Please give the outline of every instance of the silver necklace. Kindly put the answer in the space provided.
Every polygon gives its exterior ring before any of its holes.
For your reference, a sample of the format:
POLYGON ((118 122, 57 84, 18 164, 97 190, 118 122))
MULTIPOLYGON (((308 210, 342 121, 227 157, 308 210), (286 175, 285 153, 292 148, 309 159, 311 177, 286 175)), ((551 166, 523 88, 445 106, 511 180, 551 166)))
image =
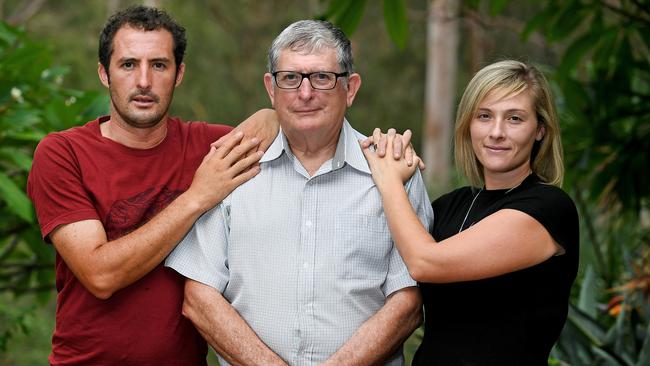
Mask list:
POLYGON ((474 197, 468 209, 460 227, 458 232, 459 234, 462 230, 463 226, 464 226, 470 212, 477 198, 483 190, 483 188, 481 188, 477 194, 474 197))
MULTIPOLYGON (((481 188, 477 194, 474 197, 468 209, 460 227, 458 232, 459 234, 462 230, 465 224, 469 214, 471 211, 476 200, 480 194, 483 190, 483 188, 481 188)), ((521 182, 515 186, 507 190, 504 194, 504 196, 506 195, 516 188, 520 186, 523 182, 523 181, 521 182)))

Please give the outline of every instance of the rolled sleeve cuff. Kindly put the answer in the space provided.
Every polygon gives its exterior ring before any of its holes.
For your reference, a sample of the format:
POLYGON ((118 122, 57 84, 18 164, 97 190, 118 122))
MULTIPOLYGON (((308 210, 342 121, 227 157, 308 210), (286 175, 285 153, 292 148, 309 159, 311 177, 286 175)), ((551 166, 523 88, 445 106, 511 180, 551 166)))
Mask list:
POLYGON ((382 289, 386 297, 390 296, 392 293, 407 287, 417 287, 417 282, 411 278, 408 272, 404 272, 399 275, 391 278, 386 281, 382 289))

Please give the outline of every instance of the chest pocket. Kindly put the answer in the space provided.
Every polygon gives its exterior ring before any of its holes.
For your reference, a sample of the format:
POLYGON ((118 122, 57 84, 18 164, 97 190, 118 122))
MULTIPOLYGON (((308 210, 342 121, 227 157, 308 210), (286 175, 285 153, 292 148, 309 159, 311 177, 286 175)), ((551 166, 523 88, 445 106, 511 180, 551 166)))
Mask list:
POLYGON ((363 215, 348 214, 341 216, 341 220, 334 223, 330 230, 335 230, 331 237, 336 238, 336 243, 330 243, 334 249, 332 257, 338 278, 357 279, 382 279, 386 277, 388 271, 392 242, 385 218, 363 215))

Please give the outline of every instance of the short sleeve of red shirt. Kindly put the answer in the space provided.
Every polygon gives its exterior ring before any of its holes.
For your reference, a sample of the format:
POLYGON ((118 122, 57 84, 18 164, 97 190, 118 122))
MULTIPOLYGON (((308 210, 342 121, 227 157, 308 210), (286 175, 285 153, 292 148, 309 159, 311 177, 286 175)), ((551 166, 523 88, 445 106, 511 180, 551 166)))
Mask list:
POLYGON ((100 219, 91 200, 82 184, 82 175, 71 147, 65 138, 55 133, 47 136, 40 142, 35 152, 27 187, 28 195, 35 204, 36 212, 41 229, 42 237, 47 240, 47 235, 53 231, 58 225, 89 219, 100 219))

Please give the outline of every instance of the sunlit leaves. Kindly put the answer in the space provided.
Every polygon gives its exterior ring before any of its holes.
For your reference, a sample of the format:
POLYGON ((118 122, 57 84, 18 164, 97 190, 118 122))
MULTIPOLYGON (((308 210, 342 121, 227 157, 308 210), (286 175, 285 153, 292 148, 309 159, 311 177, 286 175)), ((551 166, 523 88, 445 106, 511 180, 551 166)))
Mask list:
MULTIPOLYGON (((319 18, 328 20, 343 30, 347 36, 351 36, 357 28, 364 14, 367 4, 367 0, 331 0, 327 9, 319 18)), ((399 49, 404 49, 408 38, 408 20, 406 14, 405 0, 383 0, 383 11, 385 24, 388 34, 393 42, 397 45, 399 49)), ((375 5, 375 2, 370 3, 375 5)))

